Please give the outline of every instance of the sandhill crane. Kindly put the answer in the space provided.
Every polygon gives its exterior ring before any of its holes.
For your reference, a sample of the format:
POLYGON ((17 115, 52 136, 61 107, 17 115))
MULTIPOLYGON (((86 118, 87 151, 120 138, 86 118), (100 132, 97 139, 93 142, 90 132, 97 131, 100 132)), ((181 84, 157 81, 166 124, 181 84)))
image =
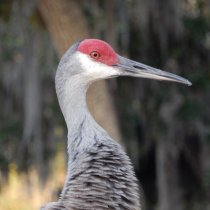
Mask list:
POLYGON ((129 158, 118 143, 112 139, 106 131, 98 125, 89 112, 86 103, 86 92, 90 84, 97 80, 121 76, 127 76, 148 78, 160 80, 166 80, 191 85, 189 81, 179 76, 125 58, 120 56, 114 51, 110 45, 103 41, 95 39, 84 39, 86 40, 74 43, 64 55, 61 60, 58 67, 55 80, 57 97, 68 128, 68 168, 65 183, 59 201, 50 203, 40 209, 45 210, 137 210, 141 209, 137 179, 135 175, 133 167, 129 158))

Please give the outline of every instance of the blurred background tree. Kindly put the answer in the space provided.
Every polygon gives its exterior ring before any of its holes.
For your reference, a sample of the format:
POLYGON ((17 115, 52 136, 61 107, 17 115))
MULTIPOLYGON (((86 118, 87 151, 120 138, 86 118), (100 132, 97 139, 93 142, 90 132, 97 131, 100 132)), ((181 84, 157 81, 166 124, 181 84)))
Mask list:
POLYGON ((54 88, 54 77, 59 58, 68 47, 76 40, 88 37, 93 37, 103 39, 109 42, 119 53, 153 66, 173 72, 186 77, 192 81, 193 86, 189 88, 180 85, 128 78, 122 78, 99 82, 92 86, 88 93, 89 108, 99 123, 109 131, 111 135, 123 145, 134 163, 136 172, 142 186, 145 210, 210 210, 210 63, 210 2, 206 0, 122 0, 106 1, 92 0, 88 1, 64 0, 26 0, 0 0, 0 7, 0 102, 0 210, 34 210, 47 201, 55 198, 61 190, 65 175, 65 166, 66 128, 57 101, 54 88))

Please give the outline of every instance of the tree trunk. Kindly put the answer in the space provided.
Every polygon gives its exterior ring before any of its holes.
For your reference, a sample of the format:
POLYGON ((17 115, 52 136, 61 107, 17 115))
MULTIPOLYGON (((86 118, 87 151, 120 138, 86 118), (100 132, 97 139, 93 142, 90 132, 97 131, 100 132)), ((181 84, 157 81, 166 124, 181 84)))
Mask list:
POLYGON ((161 138, 157 143, 156 150, 156 158, 157 176, 158 198, 159 203, 158 204, 159 208, 157 209, 162 210, 182 210, 183 208, 182 201, 182 197, 179 185, 178 178, 178 159, 177 155, 174 155, 173 147, 166 137, 166 139, 161 138))
POLYGON ((16 96, 23 106, 23 130, 22 139, 18 145, 18 156, 17 160, 20 166, 24 168, 24 169, 28 169, 29 165, 35 164, 38 169, 39 173, 43 174, 43 156, 42 133, 42 121, 41 117, 42 113, 41 90, 41 81, 39 67, 39 55, 42 45, 39 34, 34 31, 30 24, 30 18, 34 11, 36 5, 36 1, 32 0, 23 2, 20 6, 20 2, 13 2, 12 7, 12 16, 9 25, 11 25, 9 29, 13 35, 15 40, 19 40, 20 44, 18 53, 16 53, 17 60, 16 63, 12 64, 8 70, 10 77, 8 77, 11 81, 9 82, 11 91, 13 91, 16 96))
POLYGON ((179 167, 178 162, 180 155, 180 149, 182 146, 182 142, 184 138, 184 133, 182 133, 182 129, 179 123, 174 123, 176 114, 182 102, 182 97, 175 90, 171 89, 171 95, 170 99, 166 102, 162 104, 159 110, 159 116, 166 126, 167 124, 167 131, 161 133, 159 130, 159 135, 157 135, 156 148, 156 168, 157 178, 159 210, 166 210, 170 209, 177 210, 184 210, 183 202, 182 187, 181 189, 179 178, 179 167), (180 133, 179 134, 178 140, 176 133, 180 133))
MULTIPOLYGON (((82 14, 77 3, 73 0, 64 0, 60 1, 54 0, 40 0, 38 6, 39 4, 39 9, 49 31, 54 43, 58 53, 61 56, 64 52, 74 41, 88 37, 89 33, 85 19, 82 14)), ((117 119, 114 108, 112 103, 112 99, 109 92, 105 81, 101 81, 96 83, 91 86, 88 92, 88 104, 91 112, 96 119, 99 124, 106 129, 113 138, 120 141, 120 134, 117 119)))
POLYGON ((43 154, 42 129, 42 109, 41 92, 42 94, 41 87, 41 77, 39 69, 39 59, 40 51, 42 44, 41 39, 35 31, 32 37, 30 32, 27 38, 26 45, 24 53, 25 63, 28 68, 24 68, 24 98, 23 102, 24 110, 24 121, 23 140, 21 145, 23 150, 25 148, 27 152, 32 154, 33 161, 41 174, 42 175, 44 174, 43 167, 44 169, 43 163, 44 159, 43 154))
POLYGON ((134 15, 140 25, 140 27, 144 32, 143 36, 145 40, 149 43, 153 40, 153 47, 159 48, 160 55, 160 59, 165 60, 168 55, 169 45, 172 39, 174 41, 178 41, 183 34, 183 27, 181 17, 182 13, 181 4, 182 2, 179 0, 155 0, 157 1, 150 0, 146 1, 142 0, 138 0, 135 7, 134 11, 134 15))
MULTIPOLYGON (((167 210, 171 209, 176 210, 183 210, 182 195, 182 190, 179 184, 178 164, 179 148, 179 143, 173 143, 176 142, 175 136, 177 125, 174 124, 176 112, 180 105, 179 99, 175 91, 170 91, 174 89, 168 89, 167 94, 171 95, 172 103, 166 104, 162 103, 159 112, 163 112, 154 117, 154 122, 163 122, 167 127, 167 134, 160 134, 161 126, 157 126, 156 131, 157 135, 155 135, 156 143, 156 166, 157 182, 158 204, 160 210, 167 210)), ((159 0, 155 1, 151 0, 146 1, 142 0, 135 1, 134 15, 138 22, 140 30, 144 31, 143 38, 143 46, 146 52, 142 52, 143 56, 148 53, 149 57, 152 50, 154 56, 158 56, 157 60, 159 59, 160 64, 166 67, 165 64, 168 58, 170 47, 174 45, 180 38, 183 33, 183 28, 181 16, 181 0, 159 0)), ((144 97, 152 104, 156 104, 158 106, 155 98, 150 95, 144 97)), ((171 69, 176 69, 175 64, 171 69)))

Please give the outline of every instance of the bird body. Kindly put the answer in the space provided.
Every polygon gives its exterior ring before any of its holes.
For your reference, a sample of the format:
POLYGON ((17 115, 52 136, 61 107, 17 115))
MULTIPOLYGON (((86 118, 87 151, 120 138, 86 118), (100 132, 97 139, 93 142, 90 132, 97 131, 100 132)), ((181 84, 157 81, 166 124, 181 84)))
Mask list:
POLYGON ((176 81, 189 84, 188 81, 180 77, 147 66, 118 56, 108 44, 100 40, 92 39, 87 39, 76 43, 65 53, 60 62, 56 75, 56 89, 58 100, 68 128, 68 153, 69 157, 67 174, 63 190, 58 201, 48 204, 40 209, 45 210, 133 210, 141 210, 138 185, 132 164, 129 158, 118 143, 112 139, 104 129, 98 125, 89 112, 86 103, 86 93, 90 84, 96 80, 118 76, 138 76, 139 74, 134 70, 142 71, 141 77, 148 77, 146 70, 152 75, 158 79, 164 79, 176 81))

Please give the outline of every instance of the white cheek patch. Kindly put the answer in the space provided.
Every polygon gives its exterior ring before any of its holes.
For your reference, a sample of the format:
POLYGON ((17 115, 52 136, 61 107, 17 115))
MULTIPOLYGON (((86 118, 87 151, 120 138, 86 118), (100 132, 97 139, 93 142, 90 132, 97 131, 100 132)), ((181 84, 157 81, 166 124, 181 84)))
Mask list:
POLYGON ((120 73, 117 69, 111 66, 109 66, 105 64, 92 60, 89 56, 80 52, 76 52, 76 56, 81 64, 82 69, 83 68, 85 74, 86 72, 87 76, 89 76, 94 79, 98 79, 107 78, 114 76, 118 76, 120 73))

